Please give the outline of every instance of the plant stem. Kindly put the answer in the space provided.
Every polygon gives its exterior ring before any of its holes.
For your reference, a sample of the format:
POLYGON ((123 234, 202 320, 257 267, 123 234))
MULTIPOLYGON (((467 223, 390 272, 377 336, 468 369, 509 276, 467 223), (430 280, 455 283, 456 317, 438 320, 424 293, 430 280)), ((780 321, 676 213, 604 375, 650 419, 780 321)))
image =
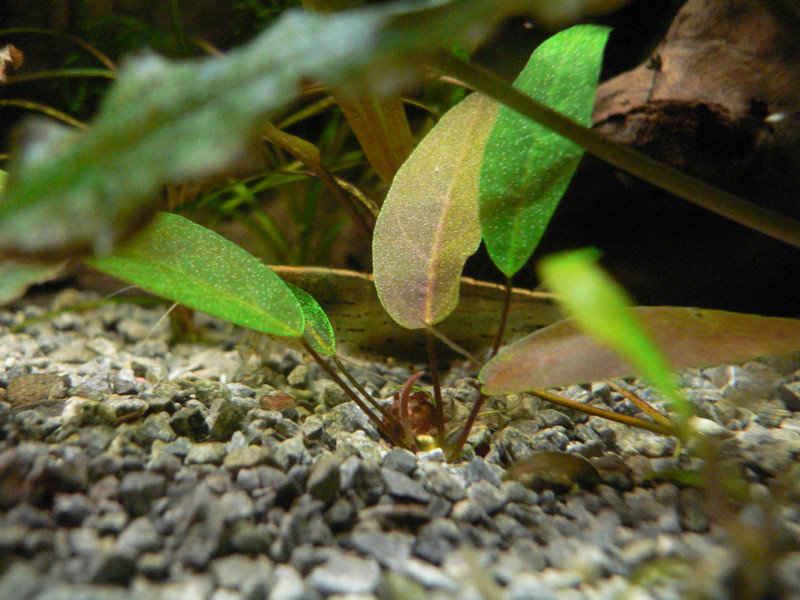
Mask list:
POLYGON ((505 284, 505 291, 503 300, 503 304, 500 321, 495 339, 490 356, 490 358, 494 357, 502 344, 509 313, 512 293, 512 278, 507 276, 505 284))
POLYGON ((656 421, 669 426, 673 426, 674 425, 671 419, 660 412, 631 391, 620 387, 612 381, 607 380, 608 385, 615 391, 616 391, 622 395, 646 414, 656 421))
POLYGON ((432 66, 459 79, 469 86, 485 94, 575 143, 594 155, 619 168, 708 210, 788 244, 800 247, 800 222, 752 203, 691 176, 675 168, 654 160, 627 146, 617 143, 563 115, 517 90, 510 84, 489 71, 443 51, 429 60, 432 66))
POLYGON ((386 427, 380 419, 356 394, 338 375, 327 363, 306 341, 301 339, 301 343, 309 354, 331 378, 369 418, 377 428, 381 432, 394 444, 405 449, 406 447, 404 440, 396 438, 398 437, 386 427))
POLYGON ((531 390, 526 392, 541 399, 575 410, 595 416, 601 417, 612 421, 666 435, 676 436, 678 432, 677 426, 671 424, 669 425, 647 421, 630 416, 603 409, 590 405, 577 402, 540 390, 531 390))
POLYGON ((445 420, 441 390, 437 358, 435 350, 434 338, 430 330, 425 329, 425 336, 431 372, 431 376, 434 394, 434 400, 436 420, 436 441, 438 446, 442 447, 445 443, 445 420))
POLYGON ((406 444, 412 448, 416 446, 414 433, 409 410, 409 395, 413 387, 424 373, 421 371, 412 375, 405 383, 400 394, 400 416, 403 434, 406 444))
POLYGON ((401 427, 401 423, 376 401, 372 397, 347 369, 338 357, 338 355, 330 358, 348 380, 364 397, 370 405, 373 408, 383 416, 388 421, 393 425, 399 428, 401 427))
POLYGON ((469 436, 469 434, 485 401, 489 397, 481 392, 475 402, 472 410, 469 415, 459 436, 448 457, 448 461, 451 462, 458 458, 469 436))

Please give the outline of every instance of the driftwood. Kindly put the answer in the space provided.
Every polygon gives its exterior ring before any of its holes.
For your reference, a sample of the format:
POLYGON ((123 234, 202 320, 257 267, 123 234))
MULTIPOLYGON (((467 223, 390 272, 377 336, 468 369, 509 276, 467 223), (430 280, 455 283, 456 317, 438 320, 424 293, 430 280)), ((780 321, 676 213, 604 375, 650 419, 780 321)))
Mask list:
MULTIPOLYGON (((662 42, 645 63, 600 85, 593 117, 594 128, 608 136, 761 204, 797 218, 800 212, 800 24, 798 0, 688 0, 677 14, 662 42)), ((591 157, 585 162, 542 243, 540 253, 588 244, 598 245, 606 254, 606 266, 629 288, 640 303, 692 305, 790 316, 800 314, 800 252, 714 215, 617 172, 591 157)))
POLYGON ((689 0, 676 16, 665 38, 646 63, 599 86, 593 120, 595 128, 612 138, 753 199, 788 212, 796 212, 800 178, 800 30, 792 7, 800 7, 800 3, 766 2, 762 0, 689 0))

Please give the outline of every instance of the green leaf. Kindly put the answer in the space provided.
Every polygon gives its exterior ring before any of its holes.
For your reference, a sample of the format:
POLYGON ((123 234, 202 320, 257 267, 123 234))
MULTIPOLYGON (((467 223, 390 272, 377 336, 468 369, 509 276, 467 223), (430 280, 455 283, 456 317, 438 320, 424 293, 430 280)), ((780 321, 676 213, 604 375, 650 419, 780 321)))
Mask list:
MULTIPOLYGON (((741 361, 761 356, 777 355, 800 350, 800 320, 682 307, 635 307, 629 311, 673 368, 696 367, 741 361)), ((506 347, 482 369, 480 376, 487 394, 501 394, 636 375, 638 368, 605 345, 600 343, 582 329, 575 319, 568 319, 537 331, 506 347)))
MULTIPOLYGON (((487 249, 493 261, 506 276, 511 277, 527 262, 540 240, 582 157, 582 148, 510 108, 502 106, 487 143, 480 175, 480 221, 487 249)), ((539 101, 584 125, 590 125, 591 114, 604 48, 609 32, 607 28, 591 25, 580 25, 554 35, 536 49, 514 86, 539 101)))
MULTIPOLYGON (((303 288, 313 295, 327 314, 335 331, 338 349, 347 356, 390 357, 413 361, 426 354, 425 340, 421 331, 402 328, 390 318, 379 301, 372 278, 368 275, 352 271, 314 267, 270 266, 281 278, 303 288)), ((502 307, 505 291, 505 287, 462 277, 459 302, 452 314, 437 326, 442 333, 470 352, 476 353, 491 347, 496 334, 497 323, 485 315, 498 315, 502 307)), ((540 327, 554 323, 560 316, 553 302, 547 295, 514 287, 507 326, 508 338, 517 339, 540 327)), ((442 358, 456 357, 446 348, 442 348, 442 358)))
POLYGON ((324 15, 290 9, 272 27, 241 48, 219 57, 173 62, 148 53, 127 58, 90 128, 79 133, 50 125, 38 125, 28 138, 48 140, 45 144, 23 145, 14 152, 9 188, 0 202, 0 252, 56 258, 93 251, 102 253, 146 223, 158 202, 157 193, 164 184, 194 181, 241 164, 247 145, 266 115, 293 99, 303 81, 321 80, 352 96, 364 90, 388 94, 407 86, 410 80, 424 76, 419 60, 463 39, 481 39, 515 3, 463 0, 445 4, 438 2, 400 3, 324 15))
POLYGON ((180 216, 168 213, 159 213, 152 223, 130 242, 120 247, 112 254, 85 260, 90 266, 136 285, 153 293, 244 327, 281 336, 300 337, 304 331, 304 319, 301 305, 281 279, 254 257, 241 248, 217 234, 180 216))
POLYGON ((0 260, 0 307, 22 296, 30 286, 48 281, 56 277, 63 266, 63 263, 49 264, 22 262, 11 259, 0 260))
POLYGON ((294 295, 300 304, 304 317, 304 326, 303 337, 312 348, 322 354, 333 357, 337 355, 335 334, 332 325, 324 311, 313 297, 302 289, 286 281, 285 284, 294 295))
POLYGON ((376 223, 373 240, 373 274, 379 298, 386 310, 397 323, 408 328, 419 328, 439 322, 452 312, 458 303, 459 281, 466 259, 477 250, 480 239, 478 216, 478 176, 484 144, 497 110, 496 102, 478 94, 472 94, 445 114, 418 146, 396 175, 376 223))

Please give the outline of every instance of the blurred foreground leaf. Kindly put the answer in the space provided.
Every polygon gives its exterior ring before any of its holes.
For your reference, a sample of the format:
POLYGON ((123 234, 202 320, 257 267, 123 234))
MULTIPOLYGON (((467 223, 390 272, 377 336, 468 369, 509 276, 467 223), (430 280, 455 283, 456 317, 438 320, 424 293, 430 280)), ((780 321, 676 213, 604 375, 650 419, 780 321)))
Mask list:
POLYGON ((304 331, 304 318, 300 303, 280 278, 253 256, 216 233, 175 214, 159 213, 152 223, 130 242, 120 247, 112 254, 85 260, 90 266, 136 285, 155 294, 238 325, 262 332, 291 337, 300 337, 304 331))
MULTIPOLYGON (((461 0, 453 3, 429 2, 405 2, 326 15, 288 10, 272 27, 247 44, 220 57, 175 62, 147 53, 127 58, 90 128, 78 134, 42 121, 19 137, 33 141, 21 144, 14 152, 9 188, 0 202, 0 254, 36 255, 54 259, 77 253, 104 252, 147 222, 155 210, 157 192, 167 183, 182 183, 225 171, 242 160, 244 149, 266 115, 291 100, 304 80, 322 80, 350 98, 362 91, 389 95, 422 75, 421 59, 442 48, 449 48, 462 41, 482 39, 506 12, 520 10, 518 1, 461 0)), ((532 0, 521 4, 546 11, 547 2, 532 0)))

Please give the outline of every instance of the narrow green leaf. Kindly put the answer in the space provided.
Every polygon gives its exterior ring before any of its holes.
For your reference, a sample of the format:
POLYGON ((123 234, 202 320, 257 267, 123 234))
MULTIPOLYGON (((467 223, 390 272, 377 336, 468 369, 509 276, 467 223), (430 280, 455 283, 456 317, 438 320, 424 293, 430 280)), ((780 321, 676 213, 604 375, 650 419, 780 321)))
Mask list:
MULTIPOLYGON (((270 266, 284 281, 288 281, 311 293, 328 315, 336 334, 337 346, 342 353, 351 356, 386 357, 415 361, 426 352, 425 339, 421 331, 402 328, 390 318, 379 301, 372 278, 368 275, 352 271, 314 267, 270 266)), ((462 277, 459 302, 452 314, 437 326, 439 330, 462 347, 473 353, 490 348, 496 334, 497 322, 486 315, 497 315, 502 309, 505 287, 462 277)), ((554 323, 561 316, 552 300, 546 295, 514 287, 507 327, 509 339, 517 339, 541 327, 554 323)), ((449 358, 455 357, 443 349, 442 356, 449 358)))
POLYGON ((460 276, 466 259, 477 250, 480 239, 480 228, 478 220, 478 175, 485 141, 497 111, 497 103, 477 94, 472 94, 445 114, 418 146, 398 172, 376 222, 373 241, 373 273, 379 298, 386 310, 397 323, 408 328, 419 328, 437 323, 446 317, 457 306, 460 276))
MULTIPOLYGON (((511 277, 526 263, 537 246, 558 203, 566 190, 583 154, 582 148, 510 108, 502 106, 487 143, 480 175, 480 221, 487 249, 493 261, 506 276, 511 277)), ((580 25, 554 35, 536 49, 514 86, 539 101, 584 125, 590 125, 593 101, 605 45, 609 32, 607 28, 591 25, 580 25)))
POLYGON ((244 327, 281 336, 300 337, 304 331, 304 319, 301 305, 281 279, 254 257, 241 248, 217 234, 180 216, 168 213, 159 213, 152 223, 131 241, 110 254, 85 260, 90 266, 127 281, 158 295, 244 327))
POLYGON ((303 337, 313 349, 322 354, 333 357, 337 355, 335 334, 332 325, 324 311, 316 300, 309 294, 302 289, 288 282, 284 282, 300 304, 304 317, 304 326, 303 337))
MULTIPOLYGON (((800 350, 800 320, 682 307, 635 307, 630 311, 673 368, 696 367, 741 361, 761 356, 777 355, 800 350)), ((574 319, 568 319, 537 331, 506 347, 484 367, 480 374, 485 394, 500 394, 636 375, 638 368, 584 331, 574 319)))

